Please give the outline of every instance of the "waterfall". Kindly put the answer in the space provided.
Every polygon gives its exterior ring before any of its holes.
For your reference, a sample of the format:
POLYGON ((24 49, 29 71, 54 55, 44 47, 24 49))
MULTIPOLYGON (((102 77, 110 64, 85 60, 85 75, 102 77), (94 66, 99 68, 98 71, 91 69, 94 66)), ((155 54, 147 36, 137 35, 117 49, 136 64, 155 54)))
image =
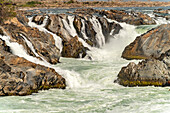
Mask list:
MULTIPOLYGON (((119 33, 114 36, 114 38, 110 38, 110 41, 100 49, 95 48, 91 49, 92 50, 88 52, 89 56, 94 60, 105 61, 111 62, 109 61, 114 59, 115 61, 122 60, 124 59, 121 59, 121 54, 126 46, 132 42, 139 34, 136 32, 136 28, 135 26, 124 23, 118 23, 124 28, 122 29, 121 29, 119 33)), ((112 22, 111 20, 110 22, 112 22)))
POLYGON ((100 48, 101 47, 104 45, 105 45, 105 38, 103 34, 101 25, 97 18, 94 16, 91 18, 90 17, 90 21, 93 25, 93 28, 97 34, 96 33, 96 38, 100 48))
POLYGON ((44 28, 45 24, 46 25, 48 19, 47 15, 46 18, 44 20, 42 25, 37 25, 36 23, 32 22, 33 17, 28 18, 29 20, 28 24, 30 27, 34 27, 39 29, 39 30, 44 32, 47 33, 51 34, 53 37, 54 38, 56 47, 59 48, 61 54, 62 49, 63 45, 62 47, 62 39, 60 37, 53 33, 44 28))
POLYGON ((40 57, 37 53, 36 51, 35 53, 35 50, 31 42, 22 34, 20 34, 21 38, 22 36, 26 42, 28 46, 34 54, 38 57, 40 57))
MULTIPOLYGON (((42 61, 38 59, 35 57, 29 55, 26 51, 23 46, 16 42, 11 42, 10 40, 10 36, 4 36, 6 35, 2 36, 0 34, 0 38, 5 41, 5 44, 6 42, 7 46, 9 46, 12 51, 13 54, 17 56, 22 57, 33 63, 43 65, 47 67, 55 69, 56 73, 57 72, 65 78, 67 82, 66 81, 67 85, 67 88, 77 88, 81 87, 84 83, 79 74, 73 71, 65 70, 64 70, 49 63, 44 60, 42 61)), ((30 48, 31 48, 33 52, 34 51, 36 55, 38 55, 35 51, 30 41, 28 41, 22 34, 22 36, 26 41, 26 42, 30 48)))
POLYGON ((86 37, 85 26, 85 20, 81 19, 82 26, 81 31, 82 34, 84 39, 88 39, 87 35, 86 37))

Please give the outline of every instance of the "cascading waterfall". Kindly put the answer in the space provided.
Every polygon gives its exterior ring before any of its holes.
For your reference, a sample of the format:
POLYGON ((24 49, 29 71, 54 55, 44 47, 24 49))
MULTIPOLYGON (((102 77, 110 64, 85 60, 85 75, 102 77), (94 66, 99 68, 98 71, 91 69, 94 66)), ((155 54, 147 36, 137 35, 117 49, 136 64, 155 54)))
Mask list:
MULTIPOLYGON (((83 80, 81 79, 79 74, 73 71, 64 70, 60 68, 55 66, 56 65, 51 65, 51 64, 44 60, 42 61, 38 59, 35 57, 31 56, 28 54, 27 53, 23 46, 15 42, 11 42, 10 40, 10 36, 1 36, 0 34, 0 38, 5 41, 5 43, 9 46, 12 51, 13 54, 23 58, 27 59, 27 60, 37 64, 43 65, 47 67, 55 69, 55 71, 62 75, 66 80, 67 82, 68 87, 66 88, 77 88, 82 86, 83 82, 83 80)), ((35 54, 39 56, 35 51, 35 50, 32 45, 31 42, 30 42, 22 35, 21 35, 26 41, 26 42, 30 48, 31 50, 35 52, 35 54)))
POLYGON ((105 45, 105 38, 103 34, 101 24, 100 23, 94 15, 91 19, 90 17, 90 21, 93 25, 93 27, 96 33, 97 33, 96 36, 97 41, 99 45, 99 47, 103 47, 101 46, 105 45))
MULTIPOLYGON (((34 54, 38 57, 40 57, 35 51, 35 50, 31 42, 22 34, 19 34, 22 36, 20 37, 24 37, 23 38, 26 42, 26 43, 34 54)), ((45 60, 44 59, 44 61, 45 61, 45 60)))
MULTIPOLYGON (((92 57, 92 61, 85 59, 60 58, 62 63, 56 65, 52 65, 48 63, 28 55, 22 46, 15 42, 11 42, 9 36, 0 36, 1 39, 5 40, 6 44, 12 49, 12 53, 21 57, 23 57, 30 61, 44 65, 48 67, 53 68, 66 79, 68 85, 67 89, 63 90, 59 90, 53 89, 46 91, 41 91, 37 94, 32 95, 23 97, 6 97, 0 98, 0 112, 19 112, 32 113, 39 112, 43 113, 52 112, 61 112, 78 113, 80 112, 85 113, 89 113, 93 112, 98 113, 153 113, 168 113, 169 111, 170 96, 169 93, 169 87, 124 87, 112 82, 116 79, 117 75, 121 68, 129 63, 129 61, 120 58, 121 53, 126 45, 133 41, 141 32, 137 32, 135 31, 143 29, 147 31, 150 26, 139 26, 137 27, 123 23, 118 23, 123 27, 118 34, 110 38, 109 42, 102 46, 102 42, 100 48, 91 47, 88 54, 92 57)), ((31 21, 32 19, 31 17, 29 23, 30 27, 35 27, 42 31, 47 32, 53 35, 53 37, 56 35, 48 31, 44 28, 45 22, 41 25, 37 25, 31 21)), ((84 38, 78 38, 83 42, 86 37, 84 21, 85 20, 81 19, 82 25, 81 31, 84 38)), ((70 30, 70 31, 74 30, 70 22, 74 18, 69 16, 67 24, 70 30)), ((22 36, 32 51, 34 51, 34 48, 32 44, 22 36)), ((96 27, 95 31, 99 28, 97 33, 101 32, 100 27, 96 27)), ((56 40, 56 46, 59 46, 60 42, 56 40)), ((113 22, 113 20, 108 19, 109 22, 113 22)), ((100 42, 102 37, 98 37, 100 42)), ((73 32, 74 35, 77 35, 76 32, 73 32)), ((98 25, 93 23, 93 25, 100 26, 98 25)), ((96 21, 95 19, 90 21, 96 21)), ((114 31, 112 29, 111 33, 114 31)))
POLYGON ((53 33, 44 28, 44 27, 46 24, 48 20, 48 19, 47 15, 46 18, 44 20, 42 25, 37 25, 36 23, 32 22, 33 17, 28 18, 29 20, 28 24, 30 27, 34 27, 39 29, 39 30, 44 32, 47 33, 51 34, 53 37, 54 38, 56 47, 59 48, 60 52, 62 51, 62 39, 60 37, 53 33))

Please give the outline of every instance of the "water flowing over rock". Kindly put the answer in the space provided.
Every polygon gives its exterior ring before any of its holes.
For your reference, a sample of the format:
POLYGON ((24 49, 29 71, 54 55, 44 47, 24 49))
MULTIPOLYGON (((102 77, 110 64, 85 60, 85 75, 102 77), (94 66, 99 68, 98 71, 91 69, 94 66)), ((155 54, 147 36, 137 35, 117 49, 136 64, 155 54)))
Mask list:
MULTIPOLYGON (((82 16, 80 13, 77 13, 73 15, 72 16, 64 14, 58 14, 56 15, 52 14, 48 15, 48 21, 45 27, 47 30, 58 35, 63 40, 63 44, 63 48, 68 48, 68 47, 69 46, 65 47, 64 46, 68 45, 64 43, 69 43, 69 41, 73 39, 76 36, 78 36, 79 43, 82 43, 83 45, 81 48, 83 49, 79 51, 76 51, 79 52, 75 54, 83 54, 80 51, 84 51, 88 50, 84 44, 85 43, 86 43, 90 46, 95 47, 101 47, 107 42, 109 38, 114 36, 114 35, 119 33, 120 29, 122 29, 122 28, 119 24, 112 22, 108 22, 108 20, 106 18, 102 17, 98 17, 91 15, 87 14, 82 16)), ((43 23, 41 22, 41 18, 44 18, 43 14, 42 16, 37 15, 39 16, 35 16, 32 21, 38 23, 43 23)), ((61 52, 62 56, 65 57, 71 57, 75 58, 75 56, 70 56, 71 54, 69 56, 65 56, 68 54, 62 54, 65 52, 61 52)), ((74 48, 70 48, 69 47, 70 50, 74 48)), ((76 50, 71 50, 73 51, 75 51, 76 50)), ((76 48, 79 49, 81 49, 80 48, 76 48)))
POLYGON ((170 9, 166 10, 158 9, 159 10, 154 10, 154 13, 156 17, 162 17, 166 19, 166 20, 170 20, 170 9))
POLYGON ((144 60, 136 65, 135 63, 129 63, 128 66, 122 68, 118 75, 118 79, 115 81, 121 85, 126 86, 152 86, 150 85, 159 86, 169 86, 170 84, 170 51, 169 49, 166 53, 162 54, 160 58, 158 59, 150 59, 144 60))
POLYGON ((107 18, 115 20, 119 22, 126 22, 127 24, 136 25, 149 25, 156 24, 156 23, 151 17, 146 14, 144 14, 140 12, 132 12, 134 11, 130 12, 120 11, 116 10, 112 10, 108 11, 102 10, 101 12, 100 10, 100 15, 103 15, 104 17, 104 14, 107 18))
POLYGON ((144 59, 155 58, 159 58, 161 54, 166 52, 170 47, 170 24, 166 24, 168 25, 161 25, 136 38, 132 43, 125 48, 122 54, 122 57, 126 59, 144 59))
POLYGON ((25 21, 25 20, 28 21, 28 19, 24 19, 24 21, 22 18, 16 19, 18 18, 14 18, 8 22, 5 22, 8 24, 5 24, 2 26, 6 32, 10 35, 11 39, 12 42, 16 42, 22 45, 24 45, 23 46, 29 55, 36 57, 37 57, 40 59, 44 59, 50 63, 53 64, 55 64, 59 62, 60 55, 60 51, 55 45, 55 41, 52 35, 48 33, 43 33, 45 32, 40 31, 36 28, 32 28, 28 26, 28 25, 25 21), (22 23, 19 22, 22 21, 22 23), (24 23, 26 24, 21 24, 24 23))
POLYGON ((21 96, 25 95, 29 95, 33 93, 38 92, 38 90, 53 88, 60 88, 64 89, 66 86, 65 80, 62 76, 55 72, 55 70, 47 67, 30 62, 25 59, 12 54, 10 51, 10 47, 8 47, 4 41, 0 39, 0 96, 20 95, 21 96))

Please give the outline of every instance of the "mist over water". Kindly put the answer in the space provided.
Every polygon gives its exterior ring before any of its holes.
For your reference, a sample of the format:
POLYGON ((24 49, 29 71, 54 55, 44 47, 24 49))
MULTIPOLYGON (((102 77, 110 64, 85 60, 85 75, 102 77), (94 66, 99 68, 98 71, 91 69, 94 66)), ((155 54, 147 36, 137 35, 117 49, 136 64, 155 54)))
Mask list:
MULTIPOLYGON (((51 89, 47 91, 39 91, 39 93, 28 96, 20 97, 13 96, 9 97, 0 97, 0 112, 7 113, 11 112, 26 113, 34 113, 38 112, 43 113, 51 112, 68 113, 90 113, 94 112, 101 113, 158 113, 168 113, 170 110, 170 102, 169 87, 124 87, 112 82, 117 78, 118 73, 122 67, 127 65, 130 61, 125 60, 121 58, 121 54, 124 48, 133 41, 136 37, 150 29, 155 27, 158 25, 150 26, 136 26, 130 25, 123 23, 119 23, 123 28, 118 34, 110 38, 109 42, 105 44, 103 40, 102 32, 99 28, 101 27, 94 17, 91 21, 95 27, 94 29, 99 32, 98 36, 97 34, 100 48, 91 47, 88 54, 92 59, 91 61, 87 58, 83 59, 61 58, 60 63, 56 65, 52 65, 44 61, 45 60, 41 61, 28 55, 22 46, 16 43, 10 42, 10 37, 6 36, 0 36, 1 39, 5 40, 8 46, 12 48, 18 47, 18 49, 12 49, 13 54, 23 57, 30 61, 35 62, 48 67, 53 68, 66 79, 67 83, 67 87, 65 90, 55 89, 51 89)), ((43 25, 37 25, 30 21, 33 18, 29 18, 29 26, 35 27, 44 32, 47 32, 53 35, 56 40, 56 46, 62 49, 61 43, 61 39, 56 35, 46 30, 44 27, 45 21, 43 25)), ((70 16, 69 18, 70 24, 62 20, 68 28, 67 29, 71 31, 72 35, 73 36, 77 35, 71 23, 74 17, 70 16)), ((24 36, 22 36, 31 49, 34 49, 28 40, 26 40, 24 36)), ((164 22, 162 18, 157 19, 157 24, 161 24, 164 22)), ((80 38, 79 38, 83 43, 83 45, 89 46, 80 38)), ((147 12, 147 13, 151 10, 149 8, 147 12)), ((140 61, 132 61, 137 63, 140 61)), ((113 20, 108 20, 111 22, 113 20)))

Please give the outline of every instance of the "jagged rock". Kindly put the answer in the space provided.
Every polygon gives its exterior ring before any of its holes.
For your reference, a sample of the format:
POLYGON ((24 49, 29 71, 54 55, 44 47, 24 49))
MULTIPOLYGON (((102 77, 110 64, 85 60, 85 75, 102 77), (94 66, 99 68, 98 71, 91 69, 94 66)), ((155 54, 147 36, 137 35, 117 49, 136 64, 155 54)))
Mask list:
POLYGON ((0 39, 0 96, 4 96, 19 95, 21 96, 26 95, 30 95, 30 94, 38 92, 38 90, 53 88, 59 88, 64 89, 66 86, 65 79, 60 75, 53 69, 40 65, 36 64, 26 60, 26 59, 19 57, 8 52, 9 49, 5 49, 8 48, 9 48, 5 43, 4 41, 0 39))
POLYGON ((125 67, 122 68, 118 75, 118 79, 115 82, 119 83, 120 85, 127 86, 152 86, 150 85, 159 86, 169 86, 170 84, 170 50, 169 50, 159 58, 159 60, 154 59, 150 59, 144 60, 136 65, 135 63, 129 63, 129 65, 125 67))
POLYGON ((46 29, 56 34, 62 34, 63 37, 60 37, 64 39, 62 40, 67 40, 67 41, 71 39, 72 38, 68 31, 66 30, 62 20, 64 17, 61 17, 64 15, 55 15, 51 14, 50 16, 49 14, 49 21, 47 25, 46 24, 46 29))
POLYGON ((103 17, 99 17, 99 21, 102 27, 102 30, 103 34, 105 37, 106 42, 108 42, 109 38, 114 37, 114 35, 119 33, 119 31, 123 28, 119 25, 121 24, 119 24, 112 22, 111 23, 107 21, 107 19, 103 17), (113 33, 112 31, 113 29, 113 33))
POLYGON ((36 57, 39 57, 41 60, 42 58, 44 59, 50 63, 53 64, 55 64, 59 62, 60 55, 60 51, 55 45, 55 41, 52 35, 51 34, 40 31, 36 28, 32 28, 23 24, 19 22, 17 18, 13 18, 13 19, 5 23, 8 23, 2 26, 11 38, 11 41, 16 42, 17 42, 22 45, 29 55, 36 57), (35 50, 35 52, 40 56, 36 56, 34 52, 32 51, 24 38, 24 37, 29 41, 30 41, 32 45, 35 50))
POLYGON ((32 22, 34 22, 39 25, 43 24, 43 22, 45 18, 45 16, 37 15, 38 16, 34 16, 32 20, 32 22))
POLYGON ((29 23, 28 17, 27 19, 23 11, 17 11, 17 16, 16 16, 19 22, 23 24, 24 26, 28 26, 28 21, 29 23))
POLYGON ((146 33, 139 36, 129 45, 125 48, 122 54, 122 57, 126 59, 144 59, 155 58, 159 58, 161 54, 166 52, 170 47, 170 24, 166 24, 168 25, 161 25, 151 30, 146 33))
POLYGON ((63 57, 67 57, 80 58, 80 57, 83 58, 86 56, 86 52, 88 49, 89 48, 85 48, 81 42, 80 43, 77 36, 75 36, 75 37, 68 41, 64 42, 63 43, 63 48, 62 53, 61 53, 63 57))
POLYGON ((156 24, 156 22, 150 17, 146 14, 144 14, 140 12, 136 12, 126 13, 125 11, 111 10, 109 11, 101 10, 99 14, 103 16, 105 15, 107 18, 115 20, 119 22, 126 22, 127 24, 138 25, 149 25, 156 24))
POLYGON ((156 17, 162 17, 166 19, 166 20, 170 20, 170 14, 169 16, 170 12, 170 9, 166 10, 158 9, 160 10, 154 10, 154 13, 156 17))

